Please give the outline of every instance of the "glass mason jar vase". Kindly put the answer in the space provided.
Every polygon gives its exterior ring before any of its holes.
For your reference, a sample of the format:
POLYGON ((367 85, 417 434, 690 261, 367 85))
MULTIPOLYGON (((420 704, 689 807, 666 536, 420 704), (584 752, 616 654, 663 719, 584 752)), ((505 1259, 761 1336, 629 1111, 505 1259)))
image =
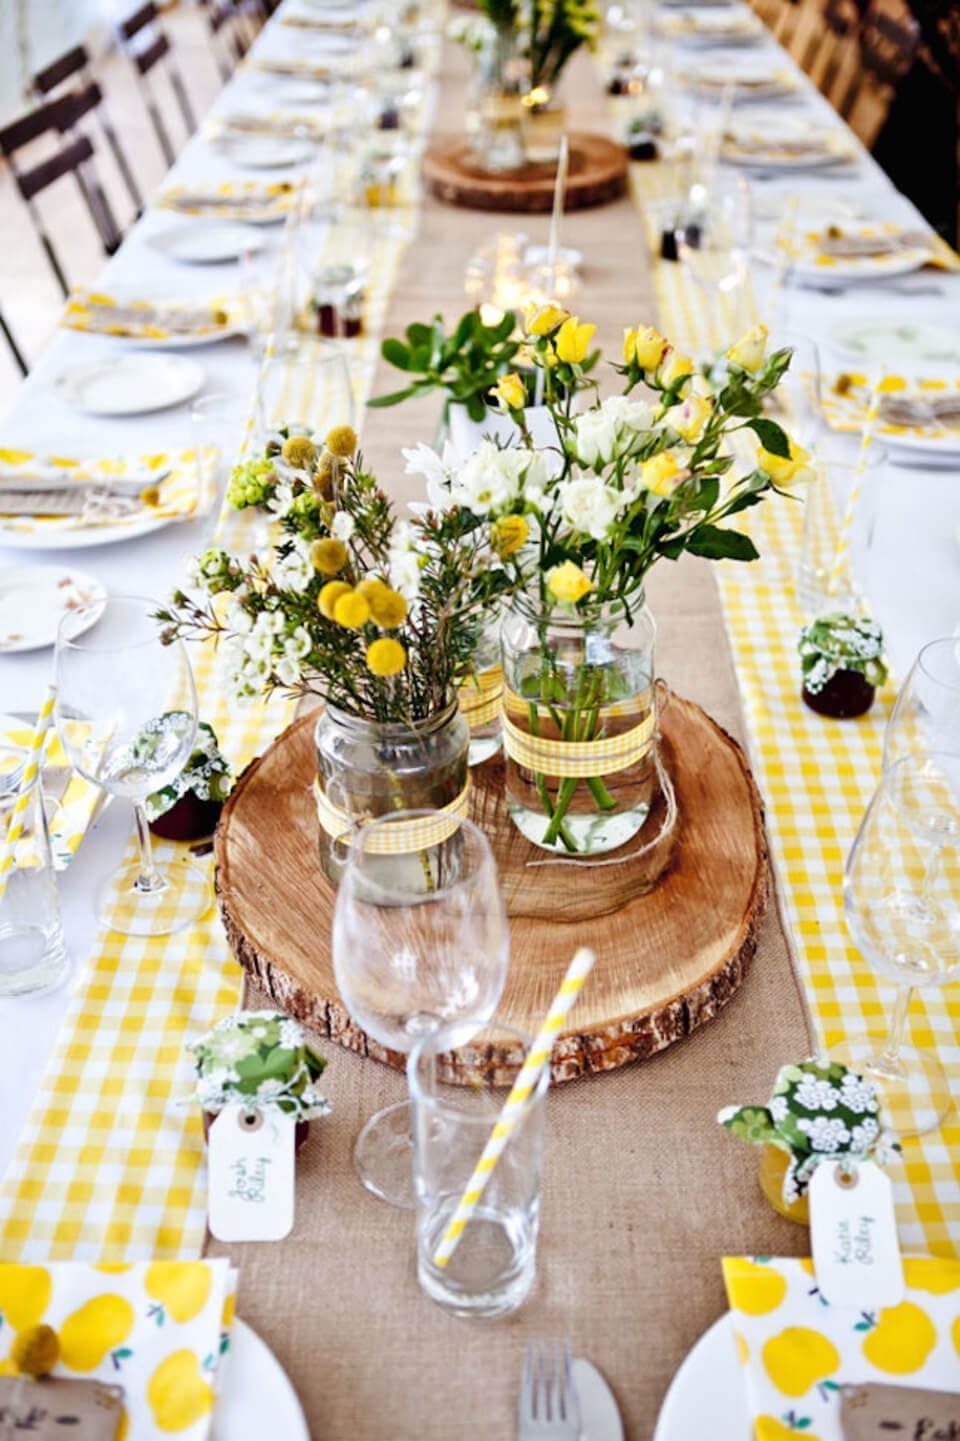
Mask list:
POLYGON ((470 734, 469 763, 471 767, 480 764, 499 752, 501 732, 501 703, 503 684, 500 660, 500 618, 482 634, 474 659, 474 671, 461 682, 458 691, 458 707, 468 726, 470 734))
POLYGON ((524 99, 528 89, 529 64, 517 53, 517 34, 511 26, 497 27, 488 45, 477 55, 471 97, 466 108, 466 127, 469 139, 471 160, 479 169, 493 173, 508 172, 522 168, 526 162, 526 110, 524 99))
POLYGON ((441 810, 455 802, 467 784, 470 731, 453 698, 443 710, 416 723, 382 722, 350 714, 328 705, 317 720, 315 736, 318 800, 320 858, 324 873, 337 886, 348 856, 351 825, 397 811, 441 810), (339 813, 337 824, 331 822, 330 809, 339 813))
POLYGON ((530 841, 547 851, 578 859, 617 849, 642 830, 658 792, 655 755, 656 697, 654 679, 655 622, 640 593, 626 606, 614 601, 573 617, 555 610, 545 613, 531 597, 517 597, 504 621, 501 640, 504 675, 504 749, 506 757, 506 804, 514 824, 530 841))

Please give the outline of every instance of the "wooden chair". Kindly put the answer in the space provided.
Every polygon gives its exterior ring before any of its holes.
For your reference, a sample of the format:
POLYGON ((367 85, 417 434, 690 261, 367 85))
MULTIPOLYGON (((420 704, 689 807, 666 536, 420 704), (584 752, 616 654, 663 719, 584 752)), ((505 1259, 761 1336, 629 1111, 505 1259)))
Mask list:
POLYGON ((230 78, 234 65, 246 55, 250 45, 263 24, 263 16, 258 5, 252 6, 242 0, 200 0, 212 39, 215 63, 224 82, 230 78))
POLYGON ((858 71, 840 100, 838 108, 863 143, 871 149, 882 126, 898 84, 914 64, 919 44, 919 27, 907 8, 900 0, 872 0, 862 22, 859 40, 858 71))
POLYGON ((7 323, 2 311, 0 311, 0 330, 22 375, 26 376, 29 372, 29 367, 7 323))
POLYGON ((168 165, 175 163, 176 155, 153 88, 153 81, 149 78, 157 65, 163 63, 189 137, 196 130, 196 124, 181 73, 174 59, 171 41, 162 28, 158 8, 153 0, 149 0, 118 26, 120 38, 139 75, 144 81, 144 100, 159 144, 168 165))
POLYGON ((88 136, 78 131, 78 104, 75 96, 67 95, 45 103, 0 130, 0 150, 7 160, 49 264, 65 297, 70 289, 64 270, 35 200, 40 193, 66 175, 72 174, 107 255, 112 255, 120 245, 121 235, 96 172, 93 146, 88 136), (21 152, 44 136, 56 136, 56 147, 46 158, 24 165, 21 152))
POLYGON ((77 120, 90 112, 94 115, 132 202, 137 218, 142 214, 144 202, 127 155, 109 113, 101 87, 93 74, 89 54, 85 46, 79 45, 70 50, 32 77, 31 89, 41 100, 49 96, 71 94, 77 102, 77 120))
POLYGON ((822 12, 823 23, 818 44, 807 58, 804 68, 818 88, 838 111, 859 66, 859 44, 860 13, 854 0, 826 0, 822 12))

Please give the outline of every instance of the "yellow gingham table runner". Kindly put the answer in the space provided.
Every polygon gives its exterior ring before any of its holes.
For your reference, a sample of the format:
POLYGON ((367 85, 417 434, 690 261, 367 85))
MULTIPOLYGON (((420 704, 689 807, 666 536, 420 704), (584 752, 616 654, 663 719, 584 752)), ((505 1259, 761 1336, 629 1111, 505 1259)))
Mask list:
MULTIPOLYGON (((883 732, 896 687, 890 682, 867 717, 842 723, 817 716, 802 704, 797 640, 805 618, 795 599, 794 581, 800 549, 804 507, 799 502, 773 499, 737 518, 757 546, 761 559, 749 564, 719 563, 715 567, 750 737, 752 761, 766 805, 767 824, 789 928, 819 1040, 827 1048, 865 1032, 884 1032, 893 1008, 894 986, 879 982, 847 933, 842 904, 843 867, 859 823, 880 779, 883 732)), ((679 263, 660 260, 657 203, 675 191, 676 182, 668 164, 632 164, 631 192, 647 219, 660 328, 681 348, 702 355, 729 343, 757 317, 752 296, 747 294, 737 317, 726 299, 718 305, 679 263)), ((955 1109, 940 1131, 904 1141, 902 1176, 895 1181, 901 1243, 906 1250, 926 1249, 947 1256, 960 1253, 960 1120, 955 1109)), ((937 1056, 950 1075, 955 1095, 960 1089, 960 986, 916 993, 910 1013, 910 1041, 937 1056)), ((647 323, 648 316, 629 316, 631 325, 647 323)))
MULTIPOLYGON (((199 1255, 205 1237, 206 1205, 202 1131, 198 1109, 177 1104, 191 1090, 192 1068, 183 1045, 238 1007, 241 973, 230 953, 211 895, 211 910, 188 929, 166 937, 127 937, 109 929, 100 932, 69 1008, 0 1194, 0 1261, 92 1260, 111 1263, 199 1255)), ((211 723, 236 775, 292 720, 294 704, 277 700, 244 708, 230 700, 222 663, 213 645, 190 647, 202 719, 211 723)), ((369 392, 378 351, 377 331, 411 231, 397 227, 380 236, 369 284, 367 335, 345 345, 359 412, 369 392)), ((227 513, 220 519, 224 543, 239 553, 260 542, 263 520, 257 512, 227 513)), ((313 414, 315 428, 321 432, 344 418, 331 412, 318 386, 313 414)))

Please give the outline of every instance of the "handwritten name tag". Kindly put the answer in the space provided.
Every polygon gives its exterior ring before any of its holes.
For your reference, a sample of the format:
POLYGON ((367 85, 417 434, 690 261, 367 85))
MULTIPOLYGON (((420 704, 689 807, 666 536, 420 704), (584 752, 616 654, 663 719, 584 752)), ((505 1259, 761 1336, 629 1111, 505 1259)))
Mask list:
POLYGON ((294 1216, 295 1119, 272 1106, 260 1111, 249 1111, 236 1103, 223 1109, 211 1125, 208 1141, 208 1213, 210 1230, 217 1239, 230 1242, 280 1240, 291 1232, 294 1216))
POLYGON ((831 1304, 866 1310, 897 1305, 903 1300, 905 1287, 890 1180, 873 1162, 861 1162, 851 1176, 846 1176, 838 1165, 827 1161, 817 1167, 809 1187, 813 1260, 820 1295, 831 1304))

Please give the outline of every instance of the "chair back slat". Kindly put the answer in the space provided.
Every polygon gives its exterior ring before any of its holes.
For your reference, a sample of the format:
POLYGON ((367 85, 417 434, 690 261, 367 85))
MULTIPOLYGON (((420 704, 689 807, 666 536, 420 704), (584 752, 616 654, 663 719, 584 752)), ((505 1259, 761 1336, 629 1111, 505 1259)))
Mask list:
POLYGON ((75 140, 65 145, 55 154, 25 170, 17 168, 13 171, 17 185, 25 200, 30 200, 63 176, 76 170, 86 162, 92 160, 94 153, 92 144, 86 136, 78 136, 75 140))
POLYGON ((86 70, 90 65, 89 55, 84 45, 78 45, 70 50, 33 76, 32 87, 37 94, 46 95, 70 78, 86 70))
POLYGON ((879 9, 871 8, 865 17, 860 39, 861 64, 866 71, 882 84, 893 85, 907 73, 913 63, 919 43, 919 27, 908 11, 900 18, 896 19, 879 9))
POLYGON ((148 2, 119 24, 119 30, 124 39, 129 40, 146 27, 157 22, 159 15, 156 4, 152 0, 148 0, 148 2))
POLYGON ((169 39, 161 33, 148 46, 132 55, 139 73, 143 75, 149 72, 156 64, 170 53, 171 46, 169 39))

